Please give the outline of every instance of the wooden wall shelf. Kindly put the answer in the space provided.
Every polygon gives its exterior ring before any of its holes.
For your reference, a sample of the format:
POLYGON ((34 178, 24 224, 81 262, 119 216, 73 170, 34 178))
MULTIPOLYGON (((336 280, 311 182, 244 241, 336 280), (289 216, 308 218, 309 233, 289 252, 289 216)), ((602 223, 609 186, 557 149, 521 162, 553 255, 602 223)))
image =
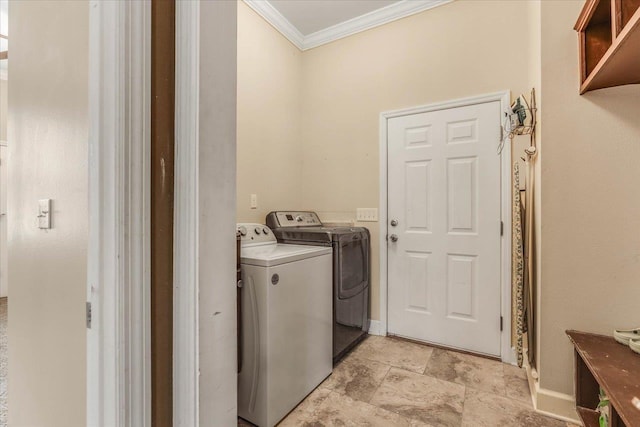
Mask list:
POLYGON ((574 28, 579 33, 580 52, 581 94, 592 90, 622 85, 640 83, 640 0, 588 0, 584 6, 574 28))

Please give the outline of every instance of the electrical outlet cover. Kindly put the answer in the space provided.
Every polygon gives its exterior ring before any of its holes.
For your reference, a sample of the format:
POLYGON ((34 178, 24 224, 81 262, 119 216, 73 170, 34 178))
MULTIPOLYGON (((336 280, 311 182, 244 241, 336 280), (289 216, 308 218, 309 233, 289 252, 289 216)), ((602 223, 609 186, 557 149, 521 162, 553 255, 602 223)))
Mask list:
POLYGON ((357 221, 364 222, 377 222, 378 220, 378 209, 376 208, 358 208, 357 211, 357 221))

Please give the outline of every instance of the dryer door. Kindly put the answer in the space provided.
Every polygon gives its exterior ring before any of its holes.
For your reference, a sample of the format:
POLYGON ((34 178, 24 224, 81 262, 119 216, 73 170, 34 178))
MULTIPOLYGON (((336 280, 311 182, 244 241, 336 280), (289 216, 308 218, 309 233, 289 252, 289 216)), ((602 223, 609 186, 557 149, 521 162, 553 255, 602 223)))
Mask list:
POLYGON ((336 285, 336 293, 339 299, 348 299, 362 292, 369 284, 369 235, 365 232, 357 232, 352 234, 347 234, 341 235, 337 243, 336 252, 336 263, 334 271, 335 276, 334 281, 336 285))

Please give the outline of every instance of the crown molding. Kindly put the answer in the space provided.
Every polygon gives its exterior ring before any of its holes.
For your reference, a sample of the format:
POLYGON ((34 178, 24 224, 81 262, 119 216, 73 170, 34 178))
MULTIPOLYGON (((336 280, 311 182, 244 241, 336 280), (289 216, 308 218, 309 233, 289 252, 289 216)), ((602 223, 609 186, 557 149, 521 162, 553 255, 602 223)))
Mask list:
POLYGON ((288 21, 269 1, 263 0, 243 0, 246 4, 261 16, 292 43, 301 50, 304 50, 304 37, 295 26, 288 21))
POLYGON ((403 0, 399 2, 373 11, 361 16, 343 22, 305 36, 274 7, 268 0, 244 0, 245 3, 260 15, 299 49, 303 51, 317 47, 366 30, 449 3, 455 0, 403 0))
POLYGON ((399 2, 373 11, 366 14, 335 25, 305 36, 303 50, 308 50, 369 29, 430 9, 452 2, 454 0, 404 0, 399 2))

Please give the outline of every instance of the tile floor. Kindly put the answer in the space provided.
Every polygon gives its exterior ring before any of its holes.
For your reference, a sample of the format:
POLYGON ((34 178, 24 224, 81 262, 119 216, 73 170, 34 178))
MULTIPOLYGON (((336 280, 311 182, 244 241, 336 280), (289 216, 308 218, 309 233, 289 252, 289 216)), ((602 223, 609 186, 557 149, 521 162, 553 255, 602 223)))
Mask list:
MULTIPOLYGON (((332 374, 278 425, 282 427, 295 426, 372 426, 495 427, 566 427, 571 425, 536 413, 533 408, 524 370, 492 360, 417 344, 394 338, 370 336, 335 367, 332 374)), ((241 420, 239 426, 250 426, 241 420)))

